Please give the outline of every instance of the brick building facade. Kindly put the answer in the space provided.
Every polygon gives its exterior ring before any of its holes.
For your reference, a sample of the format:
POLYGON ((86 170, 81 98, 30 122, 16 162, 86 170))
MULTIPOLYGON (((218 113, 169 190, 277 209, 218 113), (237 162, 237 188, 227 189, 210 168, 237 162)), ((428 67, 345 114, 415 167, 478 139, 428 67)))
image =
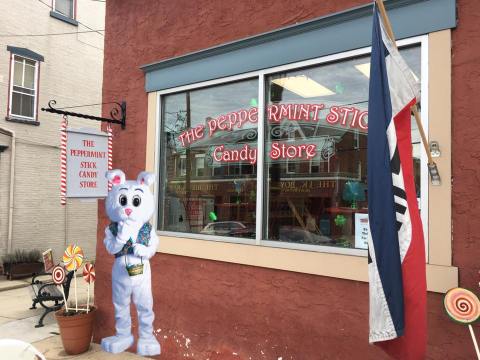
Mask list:
MULTIPOLYGON (((366 254, 356 249, 324 251, 302 245, 279 245, 262 237, 256 241, 210 237, 193 229, 166 229, 167 220, 161 218, 165 211, 160 208, 161 216, 153 218, 160 236, 159 252, 151 261, 157 336, 162 346, 162 359, 192 358, 197 359, 386 359, 380 350, 368 344, 368 294, 366 254)), ((249 76, 264 76, 263 69, 278 66, 282 70, 299 60, 298 68, 317 65, 315 58, 332 56, 368 46, 369 28, 365 36, 356 37, 367 28, 354 22, 357 18, 371 25, 367 0, 318 1, 296 1, 215 1, 185 2, 150 1, 139 7, 133 0, 107 4, 105 62, 103 101, 125 98, 129 108, 129 125, 125 131, 116 130, 114 168, 122 168, 130 179, 146 168, 161 176, 156 189, 161 201, 170 199, 171 191, 161 182, 169 180, 158 169, 175 170, 169 159, 162 158, 162 144, 171 140, 160 135, 168 115, 165 110, 177 104, 176 96, 185 96, 188 110, 195 91, 241 82, 249 76), (306 42, 297 47, 290 39, 317 31, 325 37, 317 39, 327 51, 306 42), (120 47, 133 56, 116 56, 120 47)), ((385 1, 390 11, 394 30, 406 47, 418 44, 429 61, 422 60, 422 74, 429 73, 425 97, 429 139, 439 141, 443 154, 436 160, 443 180, 440 187, 432 186, 423 173, 423 213, 427 236, 428 326, 428 359, 470 359, 475 355, 467 329, 450 321, 443 309, 443 295, 449 288, 457 286, 478 290, 479 235, 476 231, 478 202, 476 197, 479 173, 475 142, 480 130, 470 119, 478 104, 473 100, 480 91, 478 83, 478 49, 469 45, 479 41, 480 31, 476 18, 480 13, 480 5, 465 0, 405 1, 385 1), (421 15, 440 22, 419 21, 421 15)), ((113 308, 111 304, 110 270, 113 259, 107 256, 102 243, 107 218, 101 206, 99 214, 96 291, 100 318, 95 333, 95 341, 113 333, 113 308)), ((308 212, 298 214, 299 209, 312 209, 312 203, 299 208, 297 199, 292 196, 291 221, 308 226, 308 212)), ((232 200, 223 206, 238 207, 248 196, 236 196, 234 182, 228 191, 232 200)), ((175 215, 179 223, 188 218, 189 205, 184 212, 175 215)), ((345 210, 345 206, 329 203, 324 208, 345 210)), ((248 95, 244 109, 257 105, 248 95)), ((315 218, 317 226, 326 230, 324 219, 315 218)), ((196 157, 185 168, 195 170, 196 157)), ((339 95, 345 90, 338 86, 335 91, 339 95)), ((188 116, 183 121, 190 125, 188 116)))

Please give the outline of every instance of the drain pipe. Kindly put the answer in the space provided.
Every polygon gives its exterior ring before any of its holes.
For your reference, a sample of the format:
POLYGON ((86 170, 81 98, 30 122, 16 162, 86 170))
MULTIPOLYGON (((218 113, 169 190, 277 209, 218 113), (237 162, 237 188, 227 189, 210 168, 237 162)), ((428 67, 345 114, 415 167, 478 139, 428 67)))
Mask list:
POLYGON ((15 168, 15 159, 16 143, 16 139, 15 132, 11 130, 4 128, 0 127, 0 132, 5 132, 10 134, 11 138, 11 147, 10 170, 10 177, 9 200, 8 223, 7 248, 7 253, 10 253, 12 249, 12 240, 13 226, 14 194, 15 168))

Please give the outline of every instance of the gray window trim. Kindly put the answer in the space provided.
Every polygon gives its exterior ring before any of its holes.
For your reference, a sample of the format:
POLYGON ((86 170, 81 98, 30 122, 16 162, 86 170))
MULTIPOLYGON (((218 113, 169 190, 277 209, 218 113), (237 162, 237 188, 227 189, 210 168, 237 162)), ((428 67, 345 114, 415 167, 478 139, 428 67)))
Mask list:
POLYGON ((7 45, 7 51, 11 52, 13 54, 26 58, 37 61, 44 62, 44 56, 37 53, 31 50, 26 48, 18 47, 7 45))
MULTIPOLYGON (((173 58, 141 66, 146 75, 145 88, 147 92, 159 91, 190 84, 244 73, 306 60, 369 46, 371 42, 372 4, 368 4, 291 26, 173 58)), ((385 2, 397 40, 456 27, 456 0, 389 0, 385 2)))
POLYGON ((65 22, 75 26, 78 26, 78 21, 74 19, 64 15, 56 11, 50 11, 50 16, 57 19, 65 22))

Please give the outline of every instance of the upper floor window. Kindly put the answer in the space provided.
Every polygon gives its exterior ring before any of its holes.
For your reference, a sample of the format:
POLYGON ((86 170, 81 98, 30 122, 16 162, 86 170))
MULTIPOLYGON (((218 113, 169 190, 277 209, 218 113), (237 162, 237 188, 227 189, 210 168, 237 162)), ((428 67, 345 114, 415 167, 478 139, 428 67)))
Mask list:
POLYGON ((12 55, 11 65, 10 98, 8 115, 11 117, 18 117, 27 120, 35 120, 37 115, 38 87, 38 80, 39 62, 34 60, 22 57, 17 55, 12 55))
POLYGON ((74 19, 76 15, 75 12, 76 3, 74 2, 77 0, 53 0, 53 6, 54 11, 59 13, 69 18, 74 19))
POLYGON ((196 155, 195 156, 195 168, 196 176, 199 177, 204 176, 205 174, 205 155, 203 154, 198 154, 196 155))

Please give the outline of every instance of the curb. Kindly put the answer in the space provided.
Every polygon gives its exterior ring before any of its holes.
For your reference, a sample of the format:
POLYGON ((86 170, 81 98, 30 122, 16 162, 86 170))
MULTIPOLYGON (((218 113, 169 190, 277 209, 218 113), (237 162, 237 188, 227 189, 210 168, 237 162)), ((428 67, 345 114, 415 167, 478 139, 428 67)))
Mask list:
POLYGON ((0 292, 2 292, 27 287, 31 284, 27 283, 23 283, 25 284, 16 284, 4 287, 0 287, 0 292))
MULTIPOLYGON (((0 285, 0 292, 8 291, 30 286, 31 284, 31 277, 29 278, 24 279, 26 280, 14 280, 15 282, 15 284, 4 286, 6 287, 1 287, 0 285), (18 283, 21 282, 20 284, 18 283)), ((83 277, 83 273, 81 272, 77 272, 76 276, 77 278, 82 277, 83 277)), ((3 281, 10 282, 10 280, 9 280, 5 280, 3 281)))

